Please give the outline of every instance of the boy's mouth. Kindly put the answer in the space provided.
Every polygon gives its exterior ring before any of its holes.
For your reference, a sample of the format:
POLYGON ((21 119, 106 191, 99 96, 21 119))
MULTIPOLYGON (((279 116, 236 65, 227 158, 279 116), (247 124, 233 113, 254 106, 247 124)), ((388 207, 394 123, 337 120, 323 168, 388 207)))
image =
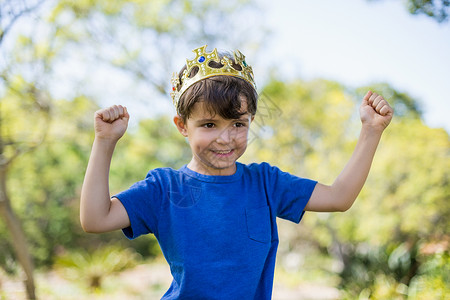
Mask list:
POLYGON ((227 150, 210 150, 217 155, 222 156, 227 156, 231 155, 234 151, 234 149, 231 149, 227 150))

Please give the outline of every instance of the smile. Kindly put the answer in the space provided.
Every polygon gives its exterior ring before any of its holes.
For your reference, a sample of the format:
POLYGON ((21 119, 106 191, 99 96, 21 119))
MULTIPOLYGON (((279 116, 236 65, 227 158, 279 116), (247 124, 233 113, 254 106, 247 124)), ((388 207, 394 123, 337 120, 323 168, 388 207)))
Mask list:
POLYGON ((221 156, 226 156, 230 155, 235 151, 232 149, 230 150, 210 150, 214 153, 221 156))

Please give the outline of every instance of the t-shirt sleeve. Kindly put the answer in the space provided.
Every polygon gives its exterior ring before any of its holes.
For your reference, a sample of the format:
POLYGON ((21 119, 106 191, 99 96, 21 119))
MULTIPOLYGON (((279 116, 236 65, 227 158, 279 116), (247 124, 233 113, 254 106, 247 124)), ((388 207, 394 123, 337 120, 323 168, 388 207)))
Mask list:
POLYGON ((299 177, 283 171, 276 167, 270 166, 268 171, 272 196, 270 201, 273 201, 272 205, 276 210, 277 217, 292 221, 292 222, 299 223, 304 214, 304 210, 308 202, 317 183, 317 181, 299 177))
POLYGON ((130 226, 122 230, 128 239, 133 239, 141 235, 151 233, 156 233, 157 229, 157 223, 161 205, 162 193, 161 183, 158 178, 158 176, 150 171, 145 179, 134 184, 128 189, 113 196, 114 197, 119 199, 126 209, 130 222, 130 226))

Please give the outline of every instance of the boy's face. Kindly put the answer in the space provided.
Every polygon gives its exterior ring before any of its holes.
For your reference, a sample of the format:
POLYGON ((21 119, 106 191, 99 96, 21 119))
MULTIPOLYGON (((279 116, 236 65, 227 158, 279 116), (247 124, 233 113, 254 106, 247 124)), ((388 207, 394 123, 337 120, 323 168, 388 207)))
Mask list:
MULTIPOLYGON (((254 117, 249 113, 245 113, 238 119, 224 119, 219 114, 212 115, 206 108, 203 101, 195 103, 190 117, 184 123, 178 115, 174 119, 175 124, 182 135, 188 138, 193 155, 192 161, 187 166, 192 170, 205 175, 231 175, 235 173, 236 169, 235 161, 246 151, 249 126, 254 117)), ((247 112, 247 104, 244 97, 241 106, 241 112, 247 112)))

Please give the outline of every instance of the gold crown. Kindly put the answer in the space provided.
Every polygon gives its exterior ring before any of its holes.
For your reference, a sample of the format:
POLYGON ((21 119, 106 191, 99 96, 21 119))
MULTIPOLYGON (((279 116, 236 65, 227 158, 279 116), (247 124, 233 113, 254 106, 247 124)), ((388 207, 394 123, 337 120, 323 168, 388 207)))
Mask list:
POLYGON ((195 83, 206 78, 222 75, 238 77, 243 79, 250 83, 256 91, 256 85, 254 81, 252 67, 248 65, 245 60, 245 56, 237 49, 234 53, 234 60, 236 64, 240 66, 241 70, 236 69, 233 65, 234 63, 232 59, 226 56, 220 59, 216 47, 212 52, 208 53, 206 51, 207 44, 203 46, 195 49, 192 51, 197 55, 193 60, 186 59, 186 68, 181 77, 181 82, 177 73, 174 73, 172 77, 172 89, 171 96, 176 109, 178 106, 178 101, 186 90, 195 83), (212 67, 209 65, 211 61, 222 64, 224 66, 218 68, 212 67), (198 67, 198 72, 191 79, 189 76, 194 67, 198 67))

